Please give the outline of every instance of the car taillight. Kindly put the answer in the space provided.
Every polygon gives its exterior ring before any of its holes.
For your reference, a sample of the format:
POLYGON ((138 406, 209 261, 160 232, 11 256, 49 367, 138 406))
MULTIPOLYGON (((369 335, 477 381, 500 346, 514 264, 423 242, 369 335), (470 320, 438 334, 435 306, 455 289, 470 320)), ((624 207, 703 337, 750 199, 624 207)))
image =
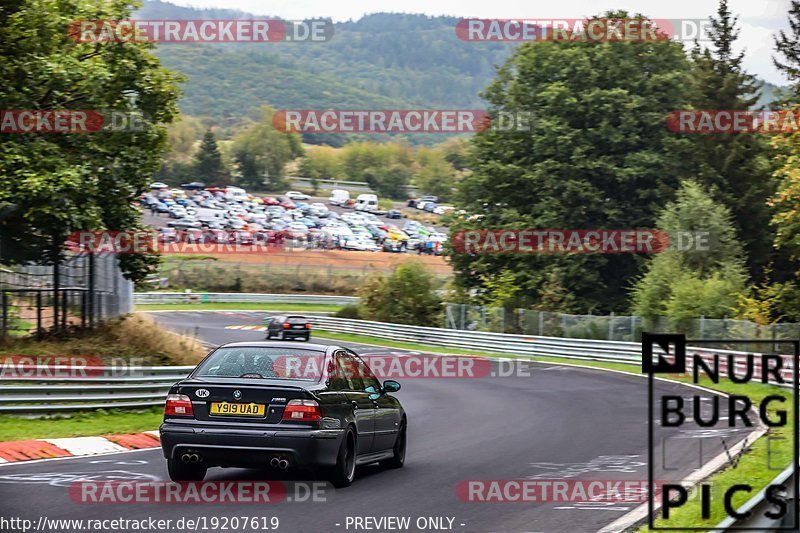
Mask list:
POLYGON ((284 329, 288 329, 290 328, 290 324, 286 323, 284 323, 283 326, 284 329))
POLYGON ((194 416, 191 400, 188 396, 179 394, 169 394, 167 397, 165 407, 165 415, 184 416, 194 416))
POLYGON ((310 325, 312 324, 308 323, 305 326, 306 328, 310 330, 312 326, 310 325))
POLYGON ((315 400, 293 399, 288 402, 284 411, 282 419, 289 421, 316 421, 322 418, 321 410, 319 405, 315 400))

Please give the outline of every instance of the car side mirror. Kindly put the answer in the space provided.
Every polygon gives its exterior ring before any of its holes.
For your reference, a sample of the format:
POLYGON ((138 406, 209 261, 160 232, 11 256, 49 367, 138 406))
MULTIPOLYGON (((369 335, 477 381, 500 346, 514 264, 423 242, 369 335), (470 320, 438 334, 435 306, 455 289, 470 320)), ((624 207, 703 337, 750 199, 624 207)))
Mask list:
POLYGON ((401 387, 400 383, 394 380, 387 380, 383 382, 383 388, 384 392, 395 392, 400 391, 401 387))

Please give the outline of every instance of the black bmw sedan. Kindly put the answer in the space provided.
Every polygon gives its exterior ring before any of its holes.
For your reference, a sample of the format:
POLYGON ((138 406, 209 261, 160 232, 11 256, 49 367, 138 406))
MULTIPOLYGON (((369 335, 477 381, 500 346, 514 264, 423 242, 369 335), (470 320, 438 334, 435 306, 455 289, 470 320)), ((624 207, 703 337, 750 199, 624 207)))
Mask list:
POLYGON ((356 465, 378 462, 389 468, 402 468, 405 459, 407 424, 406 415, 399 401, 390 394, 400 389, 400 384, 390 379, 381 383, 358 355, 344 347, 309 344, 299 348, 292 342, 243 342, 223 345, 208 355, 189 376, 172 387, 166 400, 164 422, 160 429, 161 442, 170 477, 174 481, 203 480, 209 467, 278 468, 310 468, 319 471, 337 487, 349 486, 353 482, 356 465))

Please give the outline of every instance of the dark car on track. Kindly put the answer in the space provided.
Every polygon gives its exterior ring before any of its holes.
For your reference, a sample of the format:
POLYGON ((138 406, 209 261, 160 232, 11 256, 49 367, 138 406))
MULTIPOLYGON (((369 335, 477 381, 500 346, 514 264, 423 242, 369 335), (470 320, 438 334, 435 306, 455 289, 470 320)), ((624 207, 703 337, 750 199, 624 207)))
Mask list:
POLYGON ((309 468, 339 487, 349 486, 354 479, 356 466, 378 462, 386 468, 401 468, 405 461, 407 418, 400 402, 390 394, 400 389, 400 384, 392 380, 380 382, 356 353, 344 347, 311 344, 300 347, 291 343, 269 343, 261 341, 233 343, 221 346, 208 355, 187 378, 172 386, 166 401, 164 421, 160 429, 161 445, 172 481, 202 481, 210 467, 273 468, 284 470, 291 468, 309 468))
POLYGON ((306 317, 294 315, 282 315, 278 316, 269 316, 264 319, 264 324, 266 327, 266 339, 277 338, 281 340, 286 340, 298 338, 308 341, 310 337, 311 329, 310 321, 306 317))

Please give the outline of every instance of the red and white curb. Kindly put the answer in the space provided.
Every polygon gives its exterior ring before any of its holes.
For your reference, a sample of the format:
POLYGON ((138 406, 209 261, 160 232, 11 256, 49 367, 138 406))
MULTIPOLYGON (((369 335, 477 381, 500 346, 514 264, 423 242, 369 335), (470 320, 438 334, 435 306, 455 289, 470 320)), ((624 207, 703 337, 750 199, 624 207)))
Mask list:
POLYGON ((20 441, 0 442, 0 463, 7 463, 56 458, 86 456, 122 452, 141 449, 156 448, 160 446, 158 431, 150 431, 141 433, 114 435, 99 437, 89 437, 40 439, 20 441))

